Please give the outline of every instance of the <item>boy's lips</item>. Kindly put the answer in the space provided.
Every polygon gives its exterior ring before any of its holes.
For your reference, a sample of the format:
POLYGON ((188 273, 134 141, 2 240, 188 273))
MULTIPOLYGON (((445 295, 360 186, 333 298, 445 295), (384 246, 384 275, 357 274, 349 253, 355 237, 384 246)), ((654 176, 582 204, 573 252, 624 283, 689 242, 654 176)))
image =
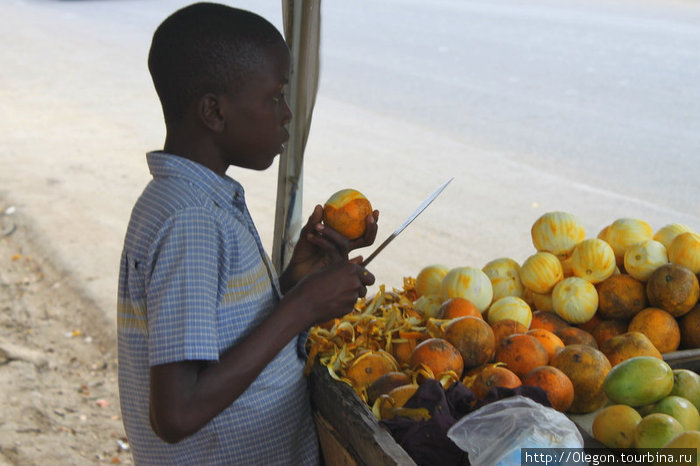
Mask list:
POLYGON ((286 127, 285 129, 283 126, 283 135, 282 140, 280 144, 280 152, 284 152, 286 148, 287 144, 286 144, 288 141, 290 137, 289 132, 286 127))

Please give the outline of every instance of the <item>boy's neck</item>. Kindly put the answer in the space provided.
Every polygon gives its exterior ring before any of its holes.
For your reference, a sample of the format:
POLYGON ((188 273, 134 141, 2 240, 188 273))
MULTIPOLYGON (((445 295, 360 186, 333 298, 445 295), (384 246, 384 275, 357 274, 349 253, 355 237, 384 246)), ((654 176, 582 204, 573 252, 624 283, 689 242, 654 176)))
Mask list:
POLYGON ((166 138, 164 146, 164 151, 171 154, 186 158, 202 165, 208 168, 220 176, 224 176, 228 168, 228 164, 224 163, 222 157, 218 156, 218 152, 215 149, 206 139, 194 140, 190 137, 185 139, 174 137, 169 134, 166 138))

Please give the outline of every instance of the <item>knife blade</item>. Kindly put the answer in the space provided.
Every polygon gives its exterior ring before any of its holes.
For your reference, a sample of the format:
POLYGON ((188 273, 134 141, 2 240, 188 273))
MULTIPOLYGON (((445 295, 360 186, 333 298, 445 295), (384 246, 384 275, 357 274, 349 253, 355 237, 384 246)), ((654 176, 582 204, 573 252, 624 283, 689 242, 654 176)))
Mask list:
POLYGON ((427 208, 447 186, 454 178, 453 176, 439 187, 415 209, 394 232, 360 264, 365 267, 395 238, 427 208))

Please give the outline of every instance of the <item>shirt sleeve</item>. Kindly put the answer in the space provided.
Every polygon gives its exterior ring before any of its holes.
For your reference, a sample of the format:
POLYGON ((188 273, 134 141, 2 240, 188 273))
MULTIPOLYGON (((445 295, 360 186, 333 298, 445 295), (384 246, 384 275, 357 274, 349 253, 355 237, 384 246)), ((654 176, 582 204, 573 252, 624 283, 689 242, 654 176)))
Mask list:
POLYGON ((151 249, 151 274, 146 286, 149 341, 149 365, 155 365, 186 360, 218 360, 217 313, 217 299, 220 277, 225 277, 224 242, 220 226, 211 213, 201 209, 188 209, 173 216, 163 225, 151 249))

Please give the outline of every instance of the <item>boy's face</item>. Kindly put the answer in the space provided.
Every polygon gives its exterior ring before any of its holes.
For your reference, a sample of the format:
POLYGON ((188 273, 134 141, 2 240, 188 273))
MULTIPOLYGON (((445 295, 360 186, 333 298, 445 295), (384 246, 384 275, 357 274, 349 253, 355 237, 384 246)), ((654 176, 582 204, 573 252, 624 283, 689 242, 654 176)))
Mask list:
POLYGON ((269 167, 279 153, 283 151, 283 145, 289 138, 287 126, 291 120, 292 115, 285 99, 284 92, 289 79, 290 55, 288 48, 284 42, 264 47, 262 64, 235 94, 225 94, 221 99, 227 115, 223 146, 227 164, 257 170, 263 170, 269 167))

